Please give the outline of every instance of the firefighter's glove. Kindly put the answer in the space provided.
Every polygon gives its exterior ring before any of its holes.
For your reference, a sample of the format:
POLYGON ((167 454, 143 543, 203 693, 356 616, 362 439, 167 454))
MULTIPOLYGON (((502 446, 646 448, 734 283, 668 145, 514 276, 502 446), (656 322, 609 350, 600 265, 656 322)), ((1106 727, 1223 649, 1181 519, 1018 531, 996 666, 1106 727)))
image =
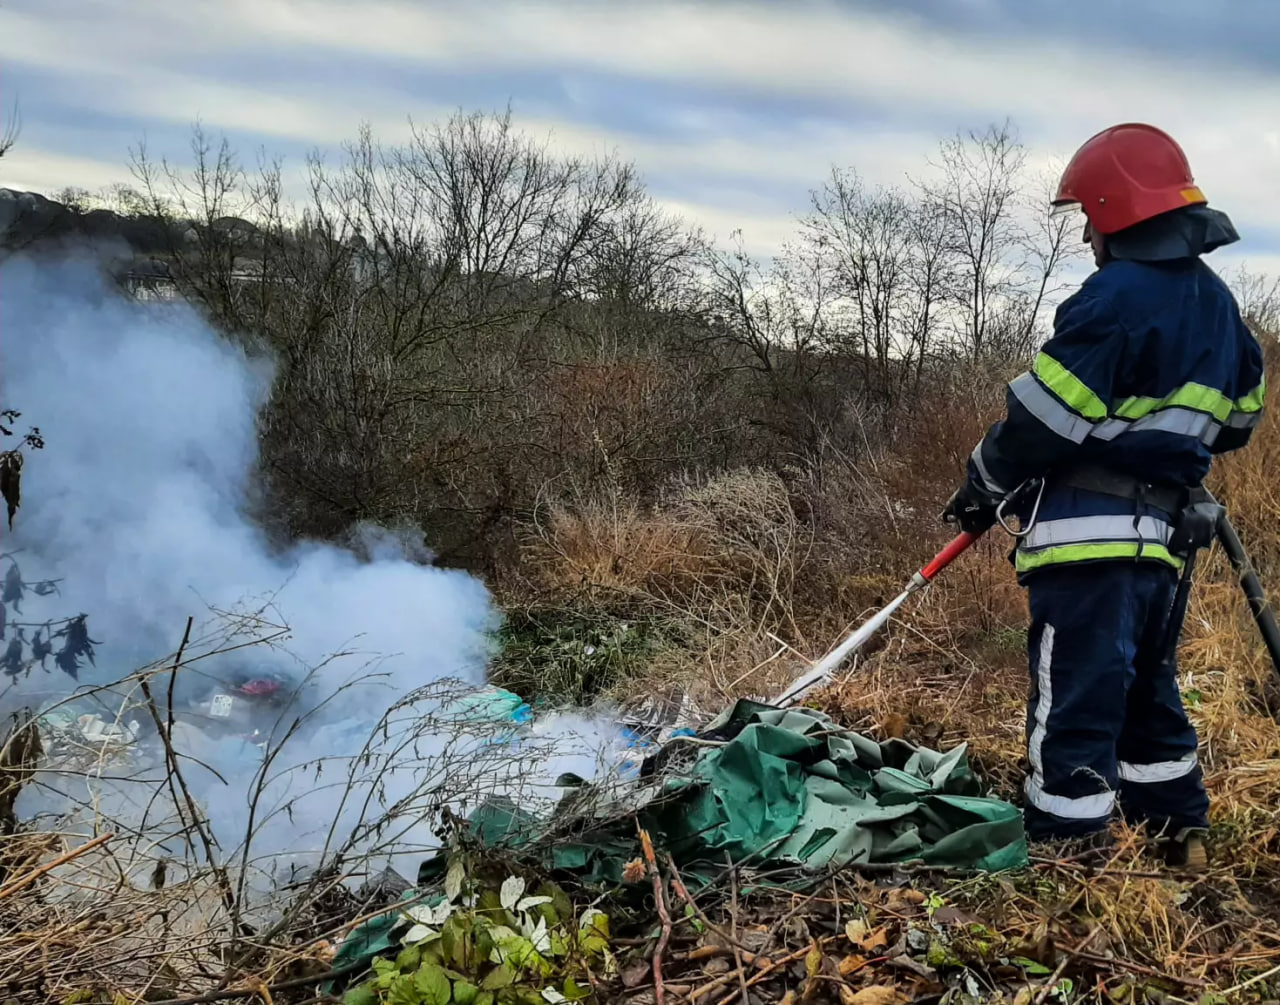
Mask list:
POLYGON ((951 497, 942 513, 942 518, 945 523, 958 525, 963 532, 974 534, 982 534, 994 525, 999 502, 977 488, 972 481, 967 481, 951 497))

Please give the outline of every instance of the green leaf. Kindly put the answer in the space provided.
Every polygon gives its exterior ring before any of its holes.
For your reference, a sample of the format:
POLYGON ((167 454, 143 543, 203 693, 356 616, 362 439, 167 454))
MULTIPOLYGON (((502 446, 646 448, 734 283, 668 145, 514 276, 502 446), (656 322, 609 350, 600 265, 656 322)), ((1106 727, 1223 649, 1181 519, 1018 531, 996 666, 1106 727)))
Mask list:
POLYGON ((580 927, 577 943, 579 951, 589 957, 597 957, 607 953, 609 942, 609 921, 607 915, 598 910, 584 912, 579 922, 580 927))
POLYGON ((579 921, 580 930, 596 929, 607 939, 610 933, 608 915, 598 909, 589 909, 584 911, 579 921))
POLYGON ((480 988, 485 991, 494 991, 509 987, 516 981, 516 971, 508 964, 504 963, 489 973, 483 980, 480 988))
POLYGON ((461 858, 454 858, 449 864, 444 887, 445 897, 451 902, 456 901, 461 892, 466 873, 464 864, 461 858))
POLYGON ((565 997, 572 1001, 580 1000, 589 996, 591 990, 580 987, 572 977, 567 977, 564 982, 563 987, 563 992, 565 997))
POLYGON ((518 935, 498 939, 498 946, 505 960, 517 968, 523 968, 530 957, 536 955, 535 946, 527 939, 518 935))
POLYGON ((444 961, 458 966, 463 966, 459 961, 461 940, 455 918, 451 918, 442 930, 440 944, 444 961))
POLYGON ((1052 970, 1044 965, 1025 957, 1015 957, 1011 959, 1011 963, 1025 970, 1029 975, 1038 976, 1044 976, 1052 974, 1052 970))
POLYGON ((488 960, 492 959, 496 943, 489 924, 476 924, 473 935, 473 942, 476 960, 488 960))
POLYGON ((453 985, 453 1001, 458 1005, 476 1005, 480 992, 478 987, 466 980, 456 980, 453 985))
POLYGON ((548 955, 555 957, 561 957, 567 955, 568 948, 567 941, 563 935, 557 930, 554 930, 549 933, 550 945, 547 951, 548 955))
POLYGON ((414 980, 417 990, 421 993, 421 1005, 448 1005, 452 995, 452 989, 448 978, 439 966, 432 964, 426 964, 417 971, 414 980))
POLYGON ((379 997, 376 990, 370 981, 347 990, 342 999, 342 1005, 378 1005, 379 997))
POLYGON ((410 972, 416 970, 422 963, 422 949, 418 946, 404 948, 396 958, 395 965, 397 969, 403 972, 410 972))
POLYGON ((374 959, 372 966, 376 976, 373 982, 379 990, 388 990, 400 975, 400 971, 394 962, 379 957, 374 959))
POLYGON ((686 904, 684 912, 685 916, 690 922, 695 931, 701 934, 705 932, 705 925, 698 917, 692 905, 686 904))
POLYGON ((388 1005, 422 1005, 423 1000, 412 974, 404 974, 396 977, 392 982, 388 992, 387 999, 388 1005))
POLYGON ((495 998, 492 991, 485 990, 481 990, 474 1001, 473 1005, 494 1005, 495 998))
MULTIPOLYGON (((573 916, 573 904, 569 897, 558 885, 547 883, 539 887, 539 893, 552 897, 552 905, 555 915, 555 921, 567 920, 573 916)), ((554 920, 548 918, 550 924, 554 920)))

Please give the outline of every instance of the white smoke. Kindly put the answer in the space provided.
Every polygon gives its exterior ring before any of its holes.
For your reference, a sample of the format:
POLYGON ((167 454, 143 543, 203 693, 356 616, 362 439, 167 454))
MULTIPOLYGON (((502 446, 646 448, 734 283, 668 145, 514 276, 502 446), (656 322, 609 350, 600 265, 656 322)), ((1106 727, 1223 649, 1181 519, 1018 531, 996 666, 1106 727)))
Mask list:
MULTIPOLYGON (((339 761, 358 755, 388 706, 416 688, 446 679, 482 685, 494 605, 483 583, 465 573, 421 565, 399 548, 393 535, 364 529, 364 558, 326 543, 300 543, 276 552, 246 514, 254 489, 257 413, 271 392, 272 365, 220 336, 185 304, 135 302, 117 293, 88 261, 20 259, 0 263, 0 404, 23 412, 17 429, 38 425, 48 446, 30 454, 23 475, 23 505, 2 550, 16 555, 25 580, 59 579, 58 595, 26 597, 22 618, 31 623, 87 612, 97 665, 81 668, 80 685, 104 685, 176 650, 190 615, 201 638, 217 628, 210 611, 252 611, 269 602, 268 616, 290 627, 280 646, 194 661, 176 675, 180 694, 209 669, 243 656, 301 674, 312 668, 312 693, 329 701, 292 737, 270 770, 277 778, 258 800, 255 855, 316 850, 335 823, 340 834, 378 811, 362 801, 393 803, 422 783, 408 776, 350 793, 339 761), (362 681, 372 659, 378 678, 362 681), (318 776, 313 763, 323 757, 327 766, 318 776)), ((262 759, 257 749, 232 740, 185 751, 207 763, 217 777, 190 760, 184 769, 211 813, 218 842, 227 850, 244 840, 262 759)), ((495 745, 478 736, 450 737, 421 725, 421 713, 406 707, 380 747, 384 761, 438 767, 447 750, 464 759, 472 776, 495 745)), ((575 716, 578 744, 561 735, 558 763, 539 762, 538 778, 568 769, 588 777, 611 733, 575 716)), ((147 794, 126 795, 124 784, 99 780, 98 805, 133 805, 135 825, 146 830, 147 794)), ((10 688, 66 695, 77 683, 52 667, 15 681, 10 688)), ((55 813, 46 789, 27 805, 55 813)), ((420 821, 430 807, 410 806, 402 815, 420 821)), ((418 843, 430 840, 429 828, 415 823, 418 843)))

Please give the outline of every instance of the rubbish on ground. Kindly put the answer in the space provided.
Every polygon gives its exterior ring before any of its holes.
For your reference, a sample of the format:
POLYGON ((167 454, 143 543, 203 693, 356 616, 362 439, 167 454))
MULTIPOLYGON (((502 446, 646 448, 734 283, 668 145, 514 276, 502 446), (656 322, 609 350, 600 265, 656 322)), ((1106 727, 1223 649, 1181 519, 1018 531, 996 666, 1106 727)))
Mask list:
MULTIPOLYGON (((550 818, 541 818, 506 799, 489 799, 466 820, 469 839, 489 847, 504 846, 518 857, 587 884, 609 887, 624 883, 628 864, 637 856, 636 821, 670 854, 690 889, 706 885, 724 871, 726 859, 760 869, 792 866, 801 886, 833 866, 917 862, 934 867, 997 871, 1027 865, 1027 848, 1020 811, 1009 803, 981 795, 981 785, 968 766, 964 743, 944 754, 897 739, 879 742, 842 728, 822 712, 739 701, 697 733, 692 744, 670 739, 647 758, 630 784, 614 789, 587 784, 566 796, 550 818)), ((379 916, 352 932, 334 960, 339 966, 360 961, 390 947, 398 914, 379 916)), ((442 851, 420 865, 418 884, 429 889, 444 878, 448 856, 442 851)))

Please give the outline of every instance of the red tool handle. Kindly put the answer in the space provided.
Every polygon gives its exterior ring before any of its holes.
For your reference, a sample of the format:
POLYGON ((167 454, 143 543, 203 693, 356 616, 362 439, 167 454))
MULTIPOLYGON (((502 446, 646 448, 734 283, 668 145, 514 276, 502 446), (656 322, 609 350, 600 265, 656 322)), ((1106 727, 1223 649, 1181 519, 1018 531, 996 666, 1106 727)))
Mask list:
POLYGON ((982 535, 965 532, 955 538, 929 563, 919 571, 918 575, 926 582, 930 582, 936 575, 950 564, 972 545, 982 535))

